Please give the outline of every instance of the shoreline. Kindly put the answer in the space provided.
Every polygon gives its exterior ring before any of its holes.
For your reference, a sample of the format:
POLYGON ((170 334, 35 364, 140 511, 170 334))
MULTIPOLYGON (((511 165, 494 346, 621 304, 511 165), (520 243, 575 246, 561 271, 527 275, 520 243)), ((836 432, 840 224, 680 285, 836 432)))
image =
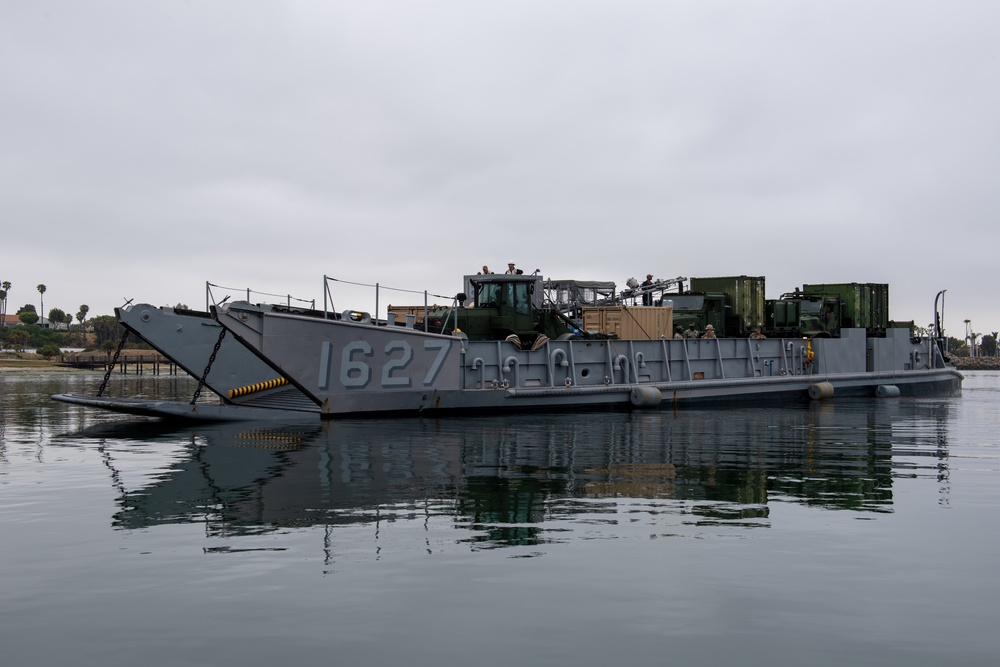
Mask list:
MULTIPOLYGON (((70 361, 77 357, 99 357, 106 356, 110 361, 111 357, 100 351, 78 352, 66 353, 48 360, 34 353, 5 351, 0 352, 0 373, 9 372, 30 372, 35 371, 48 373, 57 372, 98 372, 103 373, 105 369, 101 368, 96 369, 78 368, 70 365, 70 361)), ((148 357, 152 355, 161 356, 156 351, 137 349, 126 349, 121 351, 119 359, 126 359, 139 356, 148 357)))
POLYGON ((1000 357, 978 357, 974 358, 964 357, 959 358, 954 358, 955 368, 960 371, 1000 370, 1000 357))

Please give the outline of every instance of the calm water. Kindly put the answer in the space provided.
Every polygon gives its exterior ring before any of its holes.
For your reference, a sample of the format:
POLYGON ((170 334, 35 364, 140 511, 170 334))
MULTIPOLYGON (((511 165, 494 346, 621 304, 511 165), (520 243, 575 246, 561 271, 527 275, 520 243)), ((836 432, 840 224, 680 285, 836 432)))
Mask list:
MULTIPOLYGON (((5 665, 674 665, 987 665, 1000 663, 1000 445, 1000 373, 969 373, 962 398, 839 401, 792 408, 429 420, 425 419, 169 427, 154 421, 94 412, 48 400, 54 392, 96 393, 101 375, 30 376, 0 373, 0 661, 5 665)), ((108 394, 190 398, 196 384, 186 378, 115 376, 108 394)))

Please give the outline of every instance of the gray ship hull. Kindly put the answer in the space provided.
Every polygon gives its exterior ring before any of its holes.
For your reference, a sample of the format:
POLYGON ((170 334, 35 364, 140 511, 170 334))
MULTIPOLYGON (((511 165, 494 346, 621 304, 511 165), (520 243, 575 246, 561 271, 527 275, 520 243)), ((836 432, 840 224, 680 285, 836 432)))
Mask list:
POLYGON ((931 339, 911 339, 905 329, 890 330, 886 338, 867 338, 863 329, 845 329, 840 338, 815 339, 547 340, 538 350, 524 350, 507 341, 469 341, 463 336, 428 333, 410 327, 297 315, 239 302, 214 308, 213 315, 238 340, 320 406, 323 416, 395 413, 634 408, 653 409, 693 403, 763 401, 791 401, 846 396, 886 396, 960 393, 962 376, 946 364, 931 339))

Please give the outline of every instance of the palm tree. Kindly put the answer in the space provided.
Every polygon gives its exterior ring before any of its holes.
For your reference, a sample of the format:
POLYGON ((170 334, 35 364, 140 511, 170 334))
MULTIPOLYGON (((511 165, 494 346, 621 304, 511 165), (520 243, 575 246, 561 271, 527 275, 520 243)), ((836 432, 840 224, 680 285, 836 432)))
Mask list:
POLYGON ((40 302, 41 308, 39 312, 40 314, 40 324, 44 327, 45 322, 44 315, 44 302, 43 295, 47 288, 44 284, 40 284, 36 286, 40 294, 40 302))
POLYGON ((7 295, 10 291, 12 284, 8 281, 3 281, 0 285, 2 287, 3 291, 2 303, 0 303, 0 306, 2 306, 2 310, 4 325, 5 327, 5 322, 7 310, 7 295))
POLYGON ((5 312, 7 292, 4 290, 0 289, 0 327, 5 326, 5 312))
POLYGON ((76 315, 77 320, 78 320, 81 326, 81 330, 83 330, 83 324, 86 317, 89 311, 89 307, 85 304, 80 306, 78 313, 76 315))

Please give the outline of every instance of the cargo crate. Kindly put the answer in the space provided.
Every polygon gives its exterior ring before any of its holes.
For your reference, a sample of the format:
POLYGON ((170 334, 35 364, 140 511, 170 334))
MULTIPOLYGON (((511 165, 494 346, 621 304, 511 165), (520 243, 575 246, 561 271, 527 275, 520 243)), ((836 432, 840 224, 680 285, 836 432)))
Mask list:
POLYGON ((586 307, 581 310, 584 331, 616 336, 620 339, 639 340, 653 340, 663 338, 671 338, 673 334, 673 310, 669 307, 647 306, 609 306, 605 307, 586 307))

